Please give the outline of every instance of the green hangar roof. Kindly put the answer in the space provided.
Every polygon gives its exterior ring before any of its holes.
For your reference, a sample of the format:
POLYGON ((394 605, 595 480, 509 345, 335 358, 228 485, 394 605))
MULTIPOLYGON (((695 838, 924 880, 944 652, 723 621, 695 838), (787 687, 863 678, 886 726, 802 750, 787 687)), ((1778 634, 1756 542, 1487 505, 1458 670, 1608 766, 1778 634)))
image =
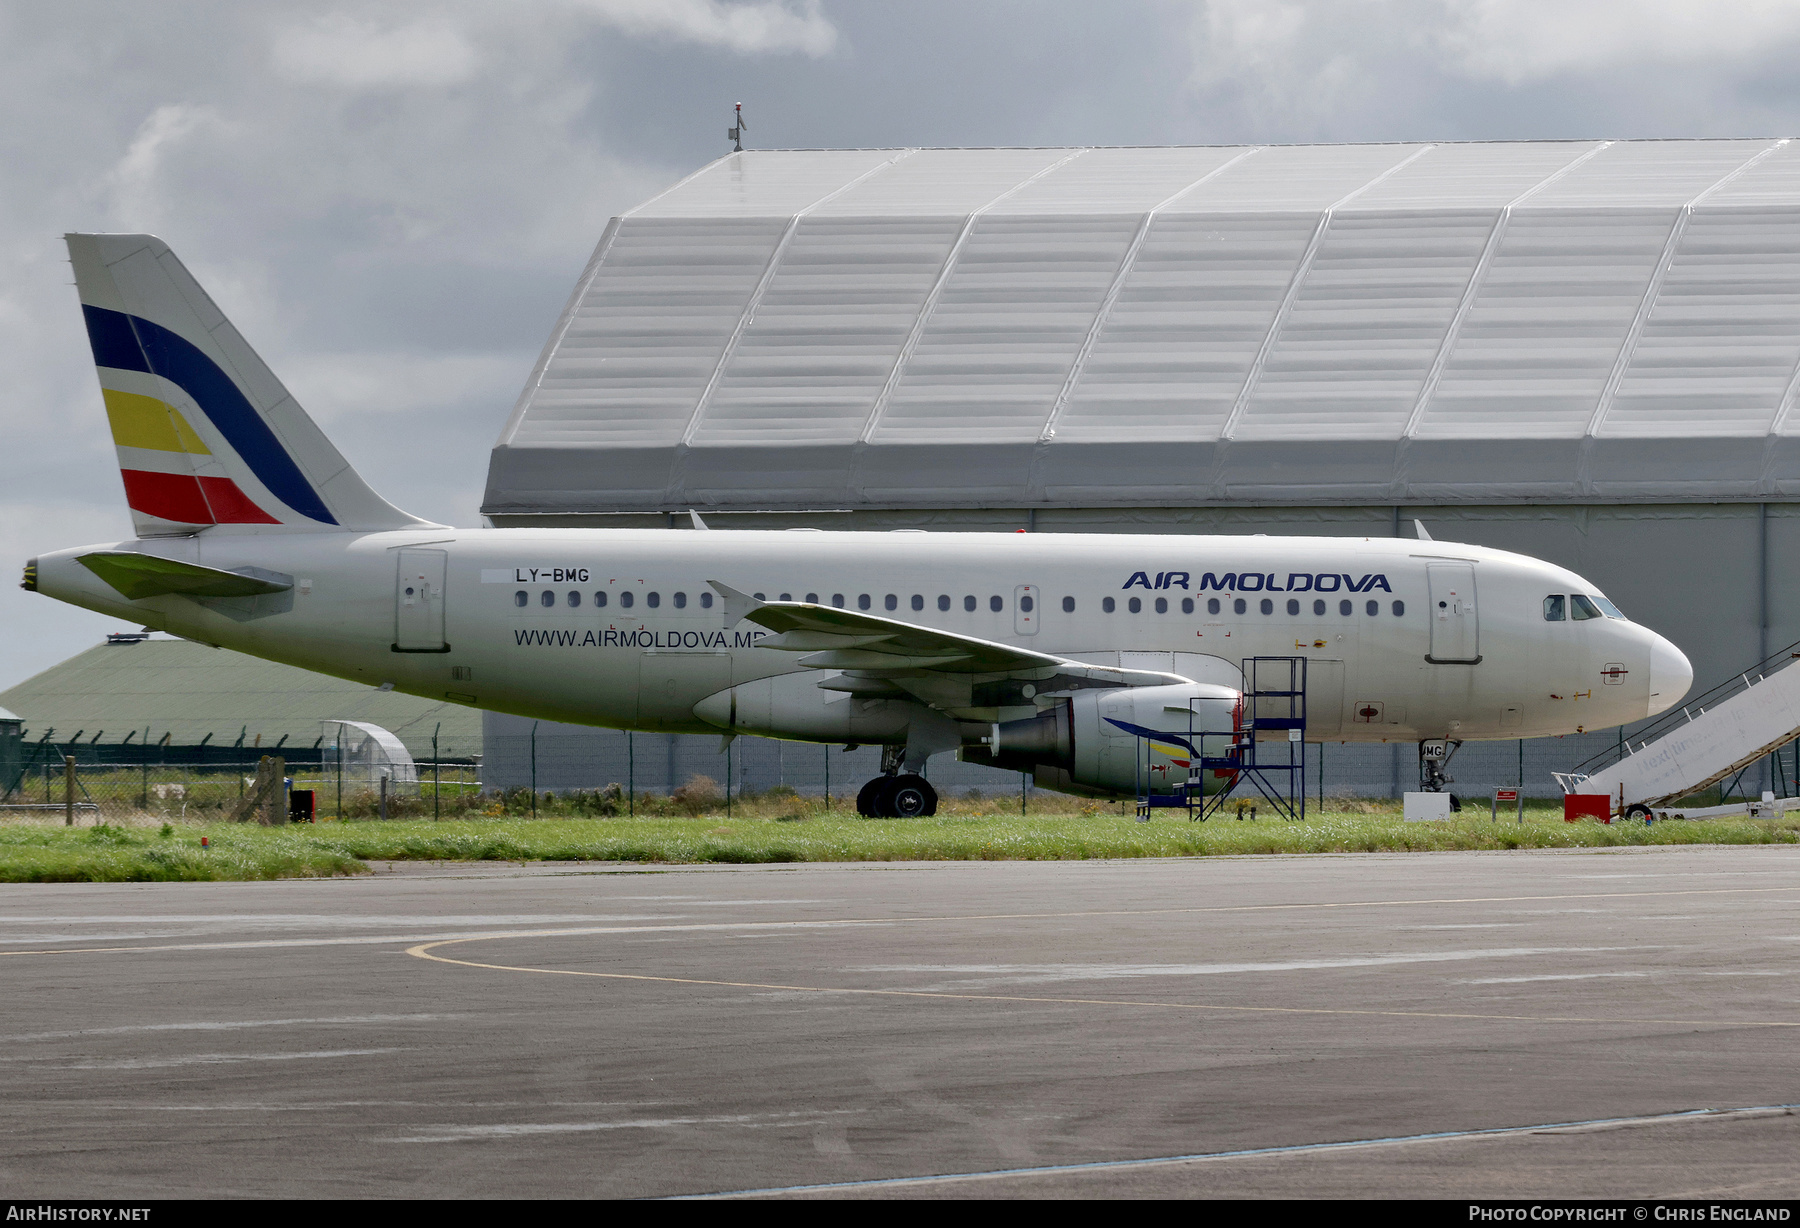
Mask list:
POLYGON ((246 746, 271 747, 286 737, 286 745, 311 748, 321 736, 321 720, 369 721, 395 733, 416 757, 429 757, 434 728, 440 725, 439 748, 444 755, 470 755, 481 751, 481 714, 479 710, 369 687, 324 675, 178 639, 152 638, 137 642, 112 642, 93 647, 0 693, 0 706, 20 713, 27 741, 53 730, 52 742, 80 736, 82 742, 121 743, 134 732, 133 743, 156 743, 169 734, 172 745, 233 745, 242 735, 246 746))

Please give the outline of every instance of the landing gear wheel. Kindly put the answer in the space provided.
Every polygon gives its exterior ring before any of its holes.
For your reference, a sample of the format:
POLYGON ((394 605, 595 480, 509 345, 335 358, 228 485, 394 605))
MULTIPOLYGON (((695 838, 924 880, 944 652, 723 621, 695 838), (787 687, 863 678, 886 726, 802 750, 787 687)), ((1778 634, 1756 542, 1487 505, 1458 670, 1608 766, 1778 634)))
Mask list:
POLYGON ((1627 808, 1624 817, 1628 820, 1641 820, 1648 823, 1653 821, 1653 812, 1649 806, 1641 804, 1635 804, 1627 808))
POLYGON ((922 776, 907 774, 893 779, 892 786, 885 799, 887 813, 892 817, 908 818, 935 816, 938 800, 934 789, 922 776))
POLYGON ((857 799, 857 811, 860 816, 870 818, 889 817, 891 792, 896 778, 889 776, 881 776, 868 781, 859 792, 857 799))
POLYGON ((1449 801, 1451 812, 1456 813, 1462 811, 1462 806, 1460 798, 1454 794, 1449 794, 1449 801))

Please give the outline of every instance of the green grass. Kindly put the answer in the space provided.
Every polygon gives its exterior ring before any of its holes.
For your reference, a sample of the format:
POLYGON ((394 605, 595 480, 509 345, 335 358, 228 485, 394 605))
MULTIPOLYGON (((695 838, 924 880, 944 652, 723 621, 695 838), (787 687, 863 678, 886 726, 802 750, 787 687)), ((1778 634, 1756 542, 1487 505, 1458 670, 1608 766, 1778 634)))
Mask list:
POLYGON ((69 828, 36 824, 0 825, 0 881, 244 880, 360 873, 369 860, 596 861, 665 864, 960 860, 1043 860, 1263 854, 1627 847, 1637 845, 1800 843, 1800 816, 1770 821, 1739 819, 1631 824, 1566 823, 1549 810, 1530 810, 1524 824, 1469 814, 1441 823, 1405 823, 1391 807, 1367 803, 1328 811, 1303 823, 1219 817, 1203 824, 1164 814, 1145 824, 1109 805, 1072 813, 952 813, 929 819, 867 820, 789 797, 775 812, 587 819, 516 819, 348 821, 279 828, 233 825, 69 828))

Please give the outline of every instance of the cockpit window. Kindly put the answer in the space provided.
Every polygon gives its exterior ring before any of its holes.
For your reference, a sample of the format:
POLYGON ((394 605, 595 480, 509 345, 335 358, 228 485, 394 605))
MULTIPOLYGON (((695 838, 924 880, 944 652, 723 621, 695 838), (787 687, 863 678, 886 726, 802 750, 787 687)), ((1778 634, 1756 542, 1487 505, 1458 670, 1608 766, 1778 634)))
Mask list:
POLYGON ((1546 597, 1543 603, 1543 613, 1545 621, 1565 621, 1565 599, 1563 595, 1554 594, 1546 597))
POLYGON ((1573 618, 1577 620, 1586 620, 1604 617, 1602 612, 1589 597, 1583 594, 1572 594, 1570 600, 1573 618))
POLYGON ((1616 606, 1603 596, 1598 594, 1593 594, 1592 599, 1607 617, 1627 621, 1624 615, 1616 606))

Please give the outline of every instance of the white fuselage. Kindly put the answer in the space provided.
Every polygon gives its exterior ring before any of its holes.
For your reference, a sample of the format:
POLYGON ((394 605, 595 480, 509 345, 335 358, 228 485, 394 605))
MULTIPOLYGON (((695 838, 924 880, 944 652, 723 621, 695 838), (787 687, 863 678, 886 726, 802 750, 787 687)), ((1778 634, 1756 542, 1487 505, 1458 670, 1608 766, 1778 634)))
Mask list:
POLYGON ((1305 656, 1309 660, 1308 739, 1357 741, 1538 737, 1607 727, 1643 718, 1674 704, 1692 681, 1685 657, 1662 637, 1622 618, 1546 621, 1545 596, 1597 592, 1568 570, 1507 552, 1426 540, 885 532, 480 529, 359 533, 202 534, 64 551, 39 559, 38 588, 46 594, 210 644, 421 696, 558 721, 673 732, 716 732, 722 727, 825 742, 856 733, 801 711, 746 726, 706 699, 763 679, 804 703, 852 702, 813 686, 822 677, 788 653, 756 646, 765 630, 747 621, 729 627, 709 580, 772 600, 814 601, 1083 661, 1223 682, 1244 657, 1305 656), (132 550, 222 569, 256 567, 293 576, 291 595, 210 604, 171 595, 130 602, 74 560, 95 549, 132 550))

